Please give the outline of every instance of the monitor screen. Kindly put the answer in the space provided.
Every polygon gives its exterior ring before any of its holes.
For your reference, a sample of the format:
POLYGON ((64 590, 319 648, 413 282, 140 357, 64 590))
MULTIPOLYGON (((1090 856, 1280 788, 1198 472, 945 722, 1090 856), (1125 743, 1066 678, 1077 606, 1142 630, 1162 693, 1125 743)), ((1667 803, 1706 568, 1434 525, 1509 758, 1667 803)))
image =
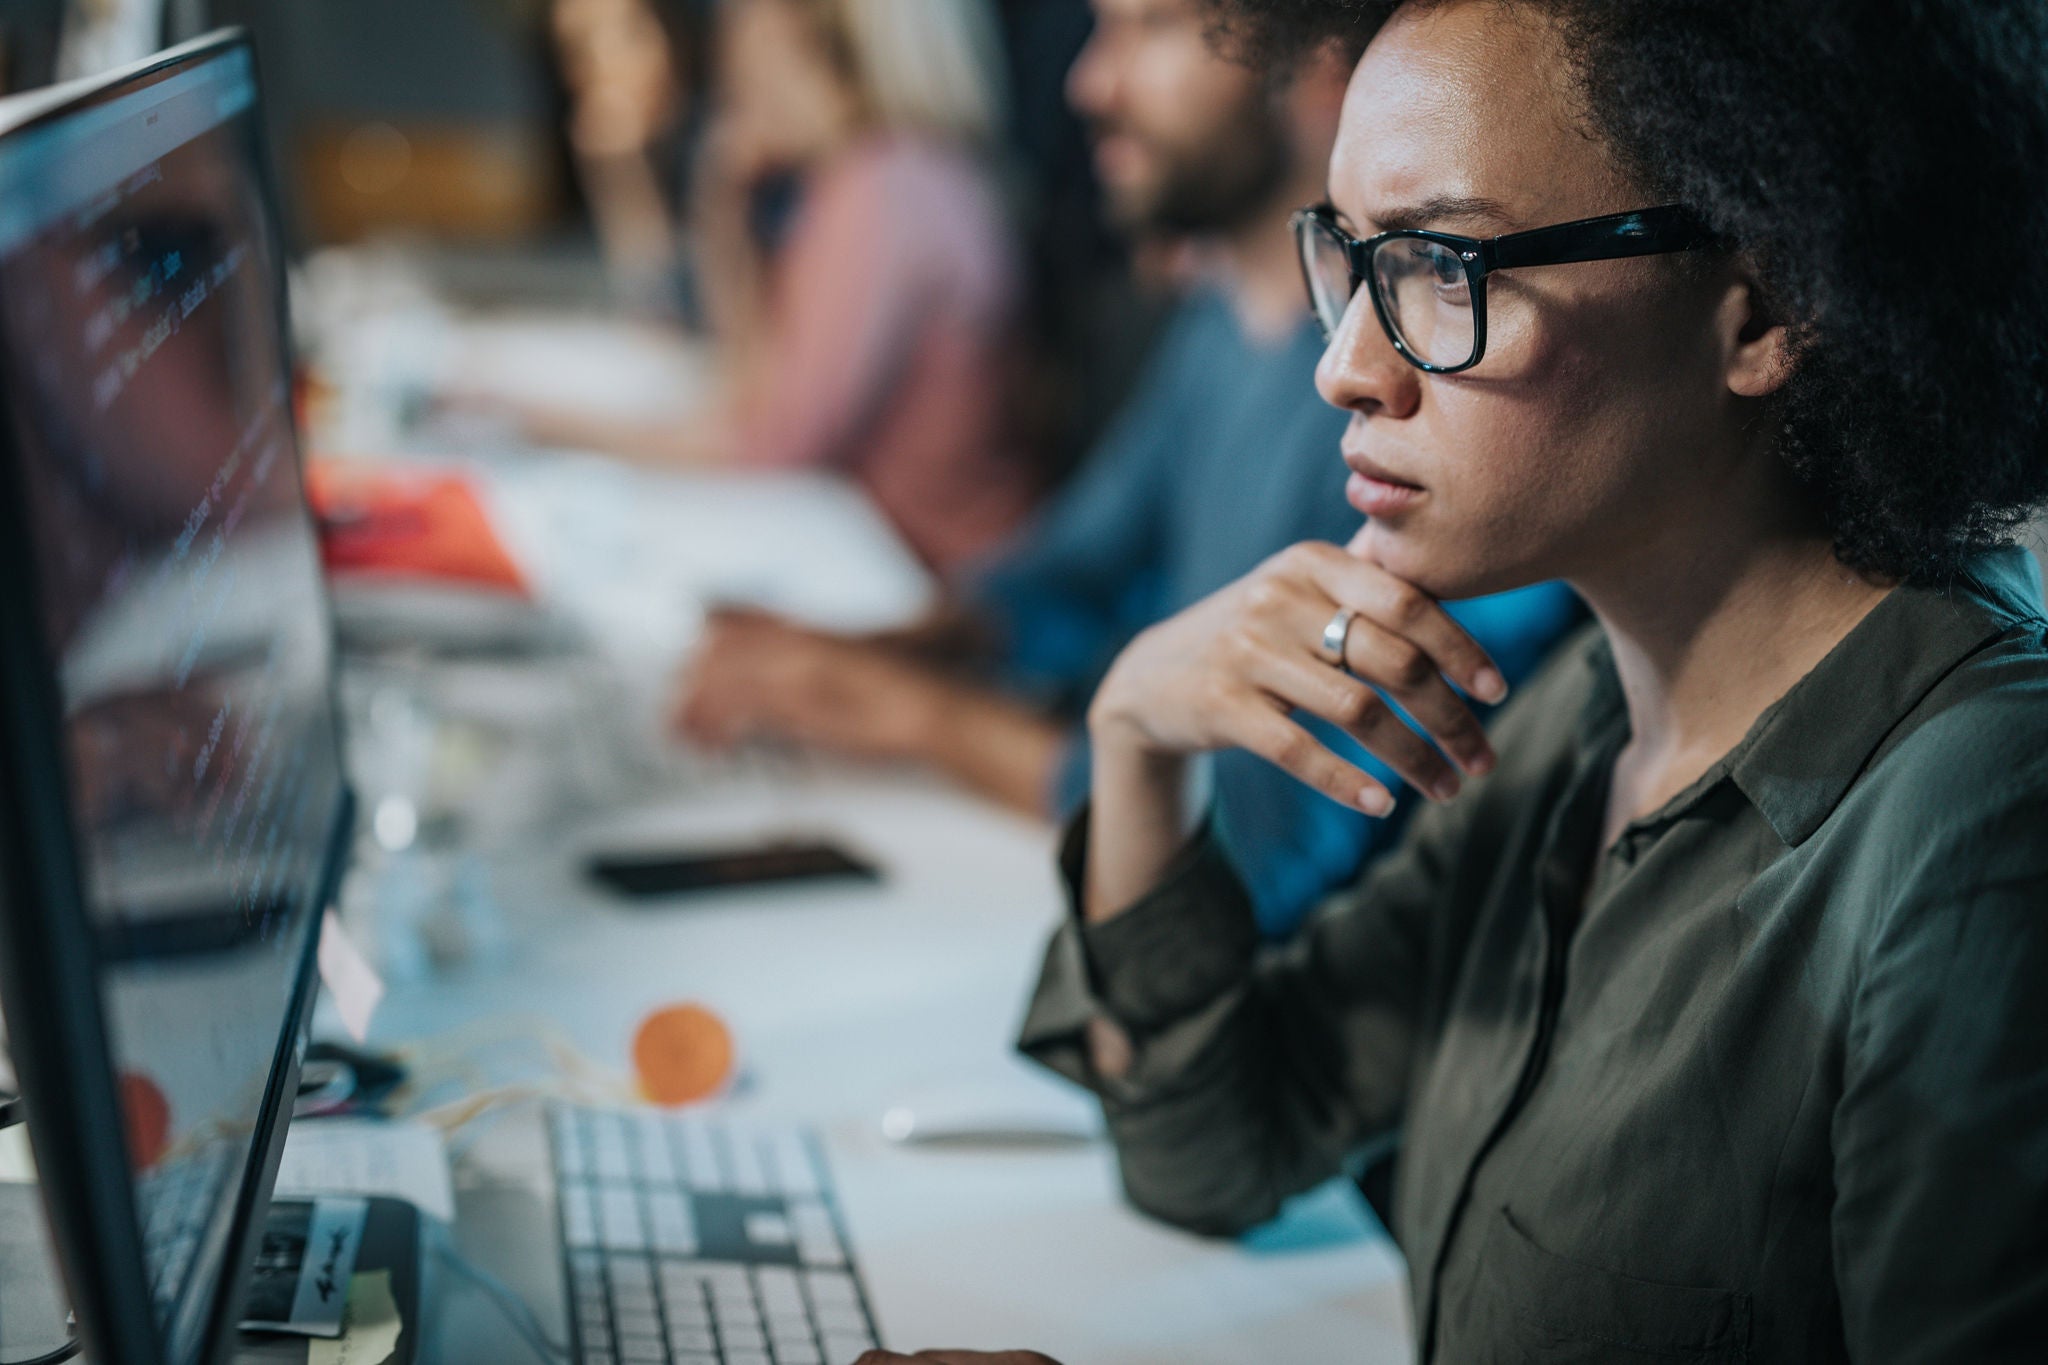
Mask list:
POLYGON ((89 974, 124 1131, 97 1135, 132 1178, 132 1219, 165 1360, 202 1359, 253 1208, 287 1052, 344 789, 331 693, 331 636, 315 540, 301 488, 286 345, 278 237, 259 153, 255 75, 247 45, 229 42, 106 87, 0 138, 0 404, 17 527, 26 531, 26 571, 56 750, 52 788, 19 798, 63 805, 75 914, 89 927, 89 974))

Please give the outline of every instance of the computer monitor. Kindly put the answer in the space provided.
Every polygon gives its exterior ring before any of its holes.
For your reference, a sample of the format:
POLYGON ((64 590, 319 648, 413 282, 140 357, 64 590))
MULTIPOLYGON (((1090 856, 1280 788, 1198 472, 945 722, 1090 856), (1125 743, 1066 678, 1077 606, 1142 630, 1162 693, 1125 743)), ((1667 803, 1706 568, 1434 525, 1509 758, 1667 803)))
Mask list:
POLYGON ((0 995, 63 1273, 93 1357, 126 1365, 185 1365, 217 1359, 227 1348, 271 1188, 313 997, 313 951, 352 825, 333 694, 331 628, 295 438, 281 249, 261 152, 256 67, 248 42, 233 32, 198 41, 105 77, 0 104, 0 970, 0 995))

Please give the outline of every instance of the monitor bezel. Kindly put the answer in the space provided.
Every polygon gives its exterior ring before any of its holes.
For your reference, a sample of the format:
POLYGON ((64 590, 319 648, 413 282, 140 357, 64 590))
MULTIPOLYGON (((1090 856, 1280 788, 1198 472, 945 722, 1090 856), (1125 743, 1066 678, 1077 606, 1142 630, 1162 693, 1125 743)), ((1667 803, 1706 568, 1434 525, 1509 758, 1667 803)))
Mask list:
MULTIPOLYGON (((334 903, 355 826, 355 799, 347 781, 338 695, 330 668, 328 703, 339 788, 265 1091, 258 1111, 219 1276, 195 1361, 174 1361, 155 1320, 108 1034, 102 1009, 61 746, 63 713, 39 613, 36 569, 24 516, 22 470, 4 391, 0 396, 0 527, 0 772, 12 776, 0 782, 0 995, 52 1238, 84 1339, 95 1358, 145 1365, 216 1365, 233 1346, 240 1307, 277 1170, 317 993, 315 965, 323 915, 334 903)), ((260 104, 251 110, 256 182, 265 202, 281 359, 289 376, 294 366, 276 178, 260 113, 261 83, 254 46, 242 29, 223 29, 88 81, 13 100, 0 141, 111 100, 168 72, 245 51, 258 86, 260 104)), ((332 606, 323 590, 318 603, 332 661, 336 645, 332 606)), ((290 454, 304 488, 305 458, 295 421, 290 454)))

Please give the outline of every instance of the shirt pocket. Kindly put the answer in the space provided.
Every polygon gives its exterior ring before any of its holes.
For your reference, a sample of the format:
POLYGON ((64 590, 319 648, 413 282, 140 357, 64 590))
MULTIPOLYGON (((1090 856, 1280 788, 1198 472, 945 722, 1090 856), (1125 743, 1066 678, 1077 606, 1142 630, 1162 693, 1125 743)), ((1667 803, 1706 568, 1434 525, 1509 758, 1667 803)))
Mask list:
POLYGON ((1659 1362, 1711 1365, 1749 1360, 1750 1296, 1725 1289, 1674 1285, 1639 1279, 1566 1258, 1541 1247, 1503 1206, 1494 1217, 1486 1234, 1480 1272, 1491 1282, 1493 1301, 1504 1309, 1493 1326, 1502 1334, 1494 1360, 1517 1365, 1592 1365, 1596 1362, 1643 1365, 1659 1362))

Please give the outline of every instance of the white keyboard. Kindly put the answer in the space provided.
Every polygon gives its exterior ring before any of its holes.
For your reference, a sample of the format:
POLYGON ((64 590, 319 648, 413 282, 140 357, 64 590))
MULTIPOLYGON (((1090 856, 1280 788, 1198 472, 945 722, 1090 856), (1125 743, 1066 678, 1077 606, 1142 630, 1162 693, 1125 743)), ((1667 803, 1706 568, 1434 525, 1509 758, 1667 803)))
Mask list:
POLYGON ((822 1159, 815 1142, 799 1130, 746 1127, 649 1109, 603 1109, 561 1105, 551 1108, 549 1118, 576 1359, 583 1365, 845 1365, 876 1345, 876 1336, 822 1159))

